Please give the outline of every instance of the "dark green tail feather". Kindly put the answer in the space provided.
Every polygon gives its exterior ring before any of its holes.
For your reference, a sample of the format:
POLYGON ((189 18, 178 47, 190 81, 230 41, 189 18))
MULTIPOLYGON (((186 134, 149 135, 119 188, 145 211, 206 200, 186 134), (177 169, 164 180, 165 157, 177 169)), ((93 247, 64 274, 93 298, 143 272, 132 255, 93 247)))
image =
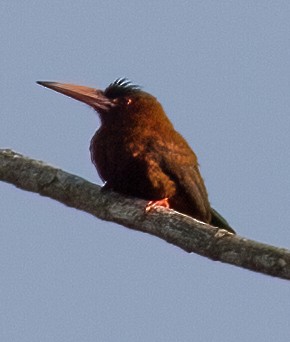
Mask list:
POLYGON ((211 225, 227 230, 232 233, 235 234, 237 233, 232 229, 228 223, 215 209, 211 208, 211 213, 212 217, 211 221, 211 225))

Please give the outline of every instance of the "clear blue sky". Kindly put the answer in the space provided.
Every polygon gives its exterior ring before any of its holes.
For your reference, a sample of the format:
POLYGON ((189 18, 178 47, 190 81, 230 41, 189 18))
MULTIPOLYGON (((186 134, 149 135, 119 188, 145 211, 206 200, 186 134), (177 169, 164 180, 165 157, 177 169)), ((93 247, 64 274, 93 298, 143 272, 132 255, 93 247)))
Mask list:
MULTIPOLYGON (((1 148, 10 148, 36 159, 40 159, 99 184, 99 179, 89 157, 89 141, 99 124, 96 114, 86 106, 35 84, 39 80, 71 82, 103 88, 118 77, 126 76, 159 98, 174 124, 197 153, 212 204, 228 219, 240 235, 286 248, 290 248, 290 152, 290 1, 284 1, 11 1, 5 0, 0 2, 1 61, 0 66, 1 84, 1 148)), ((224 341, 290 341, 290 282, 264 276, 189 254, 156 238, 105 222, 40 196, 19 190, 8 184, 0 183, 1 198, 0 211, 0 340, 12 342, 67 341, 224 341)))

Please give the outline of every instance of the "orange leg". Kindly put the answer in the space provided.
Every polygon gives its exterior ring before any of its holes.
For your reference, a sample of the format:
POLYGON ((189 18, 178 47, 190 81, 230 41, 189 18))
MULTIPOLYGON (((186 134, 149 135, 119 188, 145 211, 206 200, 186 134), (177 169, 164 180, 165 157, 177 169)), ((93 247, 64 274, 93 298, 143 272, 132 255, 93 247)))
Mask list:
POLYGON ((168 201, 168 198, 164 198, 164 199, 152 201, 149 201, 147 205, 146 206, 145 211, 148 212, 155 208, 160 207, 170 208, 168 201))

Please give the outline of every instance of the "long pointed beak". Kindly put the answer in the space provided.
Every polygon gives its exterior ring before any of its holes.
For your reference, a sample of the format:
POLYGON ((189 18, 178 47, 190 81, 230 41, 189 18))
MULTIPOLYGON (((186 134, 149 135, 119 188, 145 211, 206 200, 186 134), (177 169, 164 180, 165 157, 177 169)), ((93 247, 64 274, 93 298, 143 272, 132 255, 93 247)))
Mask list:
POLYGON ((89 87, 71 84, 66 84, 55 82, 48 82, 38 81, 36 83, 45 87, 53 90, 63 94, 77 100, 87 104, 91 106, 97 110, 107 110, 113 106, 114 106, 113 102, 108 98, 104 95, 103 91, 89 87))

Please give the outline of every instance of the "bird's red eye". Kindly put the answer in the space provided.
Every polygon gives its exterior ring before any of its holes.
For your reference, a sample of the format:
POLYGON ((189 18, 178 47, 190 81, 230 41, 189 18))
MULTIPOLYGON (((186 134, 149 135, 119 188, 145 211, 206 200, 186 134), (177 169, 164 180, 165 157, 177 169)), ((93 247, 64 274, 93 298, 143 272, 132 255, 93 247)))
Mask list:
POLYGON ((126 104, 129 105, 132 103, 132 99, 130 98, 128 98, 126 104))

